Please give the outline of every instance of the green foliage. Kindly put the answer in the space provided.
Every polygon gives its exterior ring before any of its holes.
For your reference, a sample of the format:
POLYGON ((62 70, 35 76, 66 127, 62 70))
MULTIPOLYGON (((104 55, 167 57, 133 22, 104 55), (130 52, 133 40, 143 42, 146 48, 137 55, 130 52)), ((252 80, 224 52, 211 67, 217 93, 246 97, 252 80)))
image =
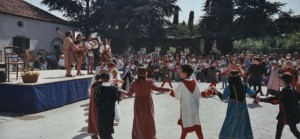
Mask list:
POLYGON ((280 10, 285 4, 278 2, 272 2, 265 0, 206 0, 204 8, 205 15, 200 22, 200 34, 205 37, 206 41, 206 47, 210 48, 212 43, 216 40, 218 48, 223 52, 226 53, 230 52, 233 47, 233 42, 239 40, 244 40, 250 38, 257 38, 255 39, 270 37, 274 37, 279 36, 282 34, 288 34, 294 31, 299 26, 300 20, 298 16, 292 16, 292 12, 284 12, 280 10))
POLYGON ((57 10, 63 12, 65 17, 69 18, 76 25, 79 30, 87 33, 94 32, 98 32, 99 34, 103 34, 108 37, 126 37, 123 39, 128 40, 133 38, 142 37, 165 37, 165 33, 164 26, 171 24, 166 18, 172 16, 176 11, 181 9, 175 4, 177 0, 161 0, 157 1, 143 0, 44 0, 41 2, 51 8, 49 10, 57 10))
POLYGON ((173 25, 178 25, 179 23, 179 8, 177 8, 176 7, 175 12, 173 19, 173 25))
POLYGON ((188 22, 188 27, 190 31, 192 36, 194 35, 194 23, 193 25, 194 19, 194 11, 190 11, 188 22))
POLYGON ((234 47, 236 50, 243 51, 248 51, 252 53, 256 53, 260 52, 267 53, 272 53, 274 52, 270 50, 275 48, 280 49, 288 49, 300 51, 300 32, 295 32, 288 35, 284 35, 277 37, 266 37, 258 39, 252 38, 243 39, 235 41, 234 42, 234 47))
POLYGON ((179 25, 173 25, 170 29, 170 33, 169 31, 168 36, 172 36, 176 38, 190 38, 190 33, 191 35, 190 31, 186 25, 185 22, 183 22, 179 25))

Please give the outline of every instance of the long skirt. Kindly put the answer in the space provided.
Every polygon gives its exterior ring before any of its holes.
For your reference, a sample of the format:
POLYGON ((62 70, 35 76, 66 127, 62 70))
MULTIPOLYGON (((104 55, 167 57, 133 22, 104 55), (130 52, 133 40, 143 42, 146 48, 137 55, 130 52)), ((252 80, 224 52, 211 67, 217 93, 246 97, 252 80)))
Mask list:
POLYGON ((132 139, 156 139, 156 131, 154 117, 154 109, 153 100, 151 95, 148 95, 144 96, 135 96, 134 109, 134 116, 132 134, 132 139))
POLYGON ((93 87, 91 87, 90 92, 90 100, 89 107, 88 122, 88 133, 96 134, 99 133, 98 128, 98 115, 97 108, 94 98, 94 91, 93 87))
POLYGON ((66 68, 71 67, 73 66, 74 62, 74 57, 73 52, 68 50, 64 50, 64 65, 66 68))
POLYGON ((245 101, 241 103, 237 101, 229 99, 228 106, 225 120, 224 121, 219 137, 219 139, 253 139, 253 135, 247 106, 246 101, 245 101))

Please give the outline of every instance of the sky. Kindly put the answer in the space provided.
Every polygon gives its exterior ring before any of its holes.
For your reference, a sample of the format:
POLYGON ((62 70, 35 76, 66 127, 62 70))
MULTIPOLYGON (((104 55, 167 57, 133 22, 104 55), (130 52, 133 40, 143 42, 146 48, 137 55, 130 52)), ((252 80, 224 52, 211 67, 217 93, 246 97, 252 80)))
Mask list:
MULTIPOLYGON (((206 0, 178 0, 177 3, 181 10, 179 14, 179 21, 182 22, 183 20, 187 23, 190 11, 194 11, 194 23, 198 23, 200 19, 200 15, 201 16, 205 13, 201 10, 203 10, 203 5, 205 1, 206 0)), ((289 11, 287 10, 291 9, 296 13, 294 14, 300 15, 300 0, 268 0, 272 2, 278 1, 279 2, 286 3, 285 7, 282 9, 285 11, 289 11)), ((44 10, 49 12, 48 10, 49 9, 47 6, 40 4, 41 0, 24 0, 44 10)), ((52 11, 49 13, 51 13, 61 18, 66 19, 62 16, 62 12, 52 11)))

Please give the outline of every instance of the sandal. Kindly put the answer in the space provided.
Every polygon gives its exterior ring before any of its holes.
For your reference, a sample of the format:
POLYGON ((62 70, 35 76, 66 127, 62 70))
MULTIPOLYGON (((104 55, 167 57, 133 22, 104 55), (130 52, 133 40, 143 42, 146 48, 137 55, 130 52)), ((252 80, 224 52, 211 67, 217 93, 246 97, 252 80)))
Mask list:
POLYGON ((73 75, 69 75, 67 74, 64 76, 69 77, 73 77, 73 75))
POLYGON ((98 135, 99 134, 94 134, 90 137, 93 139, 100 139, 98 135))
POLYGON ((84 75, 86 74, 78 73, 76 74, 80 76, 80 75, 84 75))

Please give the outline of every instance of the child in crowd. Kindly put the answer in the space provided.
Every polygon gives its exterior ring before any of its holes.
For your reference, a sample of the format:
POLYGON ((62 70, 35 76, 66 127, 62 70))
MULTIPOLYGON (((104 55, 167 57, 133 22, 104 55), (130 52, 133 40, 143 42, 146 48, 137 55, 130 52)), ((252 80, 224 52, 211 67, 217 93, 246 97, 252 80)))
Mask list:
POLYGON ((297 139, 299 139, 300 137, 300 133, 297 128, 296 123, 297 125, 300 121, 300 112, 297 101, 300 100, 300 96, 299 95, 294 89, 291 85, 293 79, 291 74, 287 72, 286 72, 281 75, 280 80, 280 85, 285 86, 282 90, 277 96, 273 97, 265 98, 261 99, 258 97, 256 98, 256 102, 262 102, 274 104, 279 104, 279 108, 280 110, 277 117, 278 122, 277 124, 276 139, 280 139, 281 137, 284 126, 287 125, 289 126, 291 131, 297 139))
POLYGON ((207 82, 210 83, 210 86, 216 86, 216 85, 218 82, 217 76, 217 72, 219 72, 217 68, 216 69, 217 64, 216 61, 211 61, 210 66, 211 67, 207 68, 207 82))
POLYGON ((147 70, 148 71, 147 78, 152 79, 153 79, 154 66, 154 62, 153 61, 149 61, 148 63, 147 70))
POLYGON ((111 85, 110 80, 110 76, 109 74, 104 72, 105 73, 101 73, 100 78, 103 83, 102 84, 102 85, 96 88, 95 89, 95 101, 97 106, 98 112, 98 123, 99 135, 101 139, 112 139, 112 134, 114 133, 113 122, 114 124, 115 112, 115 103, 117 100, 117 96, 118 88, 114 86, 111 85))
POLYGON ((202 129, 201 128, 199 116, 199 104, 200 92, 199 88, 196 83, 196 80, 191 79, 190 77, 193 73, 193 68, 189 65, 182 65, 181 68, 179 75, 182 80, 182 82, 176 87, 175 91, 171 91, 170 95, 175 98, 179 100, 180 100, 180 106, 181 110, 180 115, 180 119, 178 120, 178 124, 182 127, 182 131, 180 139, 185 139, 187 135, 189 132, 193 132, 195 131, 199 139, 203 139, 202 129))
POLYGON ((225 66, 227 65, 223 64, 222 64, 219 70, 220 70, 222 83, 222 88, 223 90, 225 86, 226 87, 228 83, 228 72, 226 67, 225 66))
POLYGON ((166 82, 168 82, 170 87, 173 88, 171 82, 171 80, 169 76, 171 71, 170 72, 169 66, 169 62, 167 61, 163 63, 165 64, 164 65, 161 70, 161 79, 162 83, 161 87, 163 87, 166 82))
POLYGON ((133 76, 130 69, 131 62, 129 61, 128 60, 123 69, 122 79, 124 82, 122 85, 122 89, 127 91, 129 90, 129 86, 131 83, 133 79, 133 76))
POLYGON ((60 69, 65 69, 64 64, 64 55, 61 55, 59 61, 58 60, 58 65, 60 69))
POLYGON ((278 78, 279 74, 278 75, 279 71, 278 64, 275 60, 273 63, 272 61, 272 68, 271 68, 269 81, 267 87, 268 88, 267 91, 266 97, 267 96, 270 94, 276 96, 278 94, 279 94, 280 89, 279 80, 278 78))
POLYGON ((255 57, 252 62, 252 64, 249 69, 247 73, 248 76, 249 74, 248 82, 251 88, 253 86, 255 91, 257 95, 260 91, 260 93, 263 97, 264 93, 263 95, 261 87, 262 85, 262 80, 265 76, 264 77, 265 71, 265 67, 263 67, 260 63, 261 59, 259 57, 255 57))
POLYGON ((174 68, 174 78, 176 82, 179 82, 180 80, 179 74, 181 65, 180 65, 179 61, 176 61, 176 64, 174 68))

